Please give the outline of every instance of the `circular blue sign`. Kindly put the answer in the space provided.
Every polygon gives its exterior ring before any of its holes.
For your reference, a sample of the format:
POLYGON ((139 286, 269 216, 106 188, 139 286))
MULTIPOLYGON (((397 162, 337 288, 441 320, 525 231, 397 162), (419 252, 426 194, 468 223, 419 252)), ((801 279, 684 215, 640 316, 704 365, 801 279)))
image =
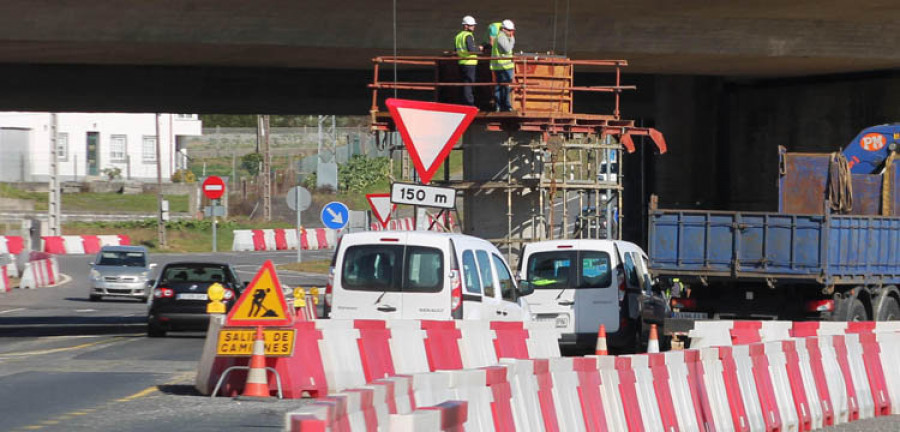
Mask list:
POLYGON ((347 206, 340 202, 335 201, 329 203, 321 209, 321 220, 324 226, 331 229, 342 229, 349 223, 349 210, 347 206))

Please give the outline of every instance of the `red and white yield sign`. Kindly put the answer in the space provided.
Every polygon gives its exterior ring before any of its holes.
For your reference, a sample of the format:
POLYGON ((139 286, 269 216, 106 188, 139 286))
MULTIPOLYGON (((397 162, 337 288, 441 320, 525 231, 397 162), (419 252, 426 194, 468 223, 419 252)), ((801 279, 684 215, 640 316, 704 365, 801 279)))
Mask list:
POLYGON ((439 168, 463 133, 471 123, 477 113, 477 108, 472 106, 416 101, 390 98, 385 102, 399 131, 422 183, 428 183, 439 168))
POLYGON ((208 176, 204 181, 202 185, 202 189, 204 194, 208 199, 213 200, 219 199, 223 195, 225 191, 225 184, 222 178, 217 176, 208 176))
POLYGON ((397 205, 391 202, 391 193, 378 193, 376 194, 367 194, 366 197, 375 216, 383 228, 387 228, 388 223, 391 219, 391 215, 396 206, 397 205))

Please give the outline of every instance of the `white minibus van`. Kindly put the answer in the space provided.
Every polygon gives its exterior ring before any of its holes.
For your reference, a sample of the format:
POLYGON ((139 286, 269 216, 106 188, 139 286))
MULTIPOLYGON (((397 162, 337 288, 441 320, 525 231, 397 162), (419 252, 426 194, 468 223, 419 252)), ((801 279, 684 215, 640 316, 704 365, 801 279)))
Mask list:
POLYGON ((419 231, 375 231, 347 234, 343 236, 333 258, 326 294, 326 316, 332 318, 355 319, 421 319, 530 320, 531 316, 519 298, 528 292, 520 292, 508 265, 498 249, 486 240, 462 234, 419 231))
POLYGON ((536 242, 525 245, 519 264, 519 284, 534 291, 525 298, 536 321, 552 321, 562 333, 560 345, 586 351, 594 349, 600 323, 605 326, 608 346, 628 352, 640 351, 641 347, 646 345, 650 324, 657 324, 661 336, 667 308, 666 300, 653 284, 649 273, 647 255, 636 245, 626 241, 572 239, 536 242))

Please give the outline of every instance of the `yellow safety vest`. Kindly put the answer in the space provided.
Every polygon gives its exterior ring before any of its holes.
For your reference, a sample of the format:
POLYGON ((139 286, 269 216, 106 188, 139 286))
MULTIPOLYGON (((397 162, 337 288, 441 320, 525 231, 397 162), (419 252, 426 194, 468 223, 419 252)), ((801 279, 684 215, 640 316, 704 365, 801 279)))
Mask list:
POLYGON ((477 65, 477 53, 467 51, 466 39, 470 36, 474 37, 472 31, 462 30, 456 35, 455 42, 456 51, 459 58, 458 63, 462 65, 474 66, 477 65))
POLYGON ((510 70, 514 68, 514 64, 512 60, 512 53, 501 53, 499 46, 499 42, 495 40, 495 42, 492 47, 492 57, 504 57, 504 59, 491 59, 491 64, 490 66, 491 70, 510 70), (506 58, 510 60, 505 59, 506 58))

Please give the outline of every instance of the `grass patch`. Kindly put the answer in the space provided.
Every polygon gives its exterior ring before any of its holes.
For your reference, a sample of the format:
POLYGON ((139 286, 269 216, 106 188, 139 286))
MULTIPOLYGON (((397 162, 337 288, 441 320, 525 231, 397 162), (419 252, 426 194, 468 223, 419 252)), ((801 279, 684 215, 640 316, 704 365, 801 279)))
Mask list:
POLYGON ((38 200, 42 199, 46 202, 48 199, 48 194, 46 193, 29 192, 18 189, 8 184, 4 184, 0 183, 0 197, 9 198, 28 200, 38 200))
POLYGON ((307 261, 296 263, 281 264, 276 267, 280 269, 308 273, 323 274, 328 275, 330 268, 330 260, 317 260, 313 261, 307 261))
MULTIPOLYGON (((62 194, 62 207, 64 211, 97 211, 102 209, 102 212, 133 212, 156 213, 158 206, 157 196, 153 194, 135 194, 99 193, 79 193, 75 194, 62 194)), ((170 212, 188 212, 188 195, 164 195, 165 199, 169 201, 170 212)), ((43 203, 46 210, 46 196, 43 203)), ((40 205, 36 203, 36 210, 40 205)))
MULTIPOLYGON (((156 194, 87 193, 62 194, 62 205, 63 211, 82 211, 86 212, 95 211, 104 213, 117 212, 131 212, 156 213, 158 205, 156 194)), ((49 193, 23 191, 7 184, 0 184, 0 197, 21 199, 34 201, 35 211, 45 211, 48 209, 49 193)), ((165 199, 169 200, 170 212, 188 212, 188 195, 164 195, 165 199)))

